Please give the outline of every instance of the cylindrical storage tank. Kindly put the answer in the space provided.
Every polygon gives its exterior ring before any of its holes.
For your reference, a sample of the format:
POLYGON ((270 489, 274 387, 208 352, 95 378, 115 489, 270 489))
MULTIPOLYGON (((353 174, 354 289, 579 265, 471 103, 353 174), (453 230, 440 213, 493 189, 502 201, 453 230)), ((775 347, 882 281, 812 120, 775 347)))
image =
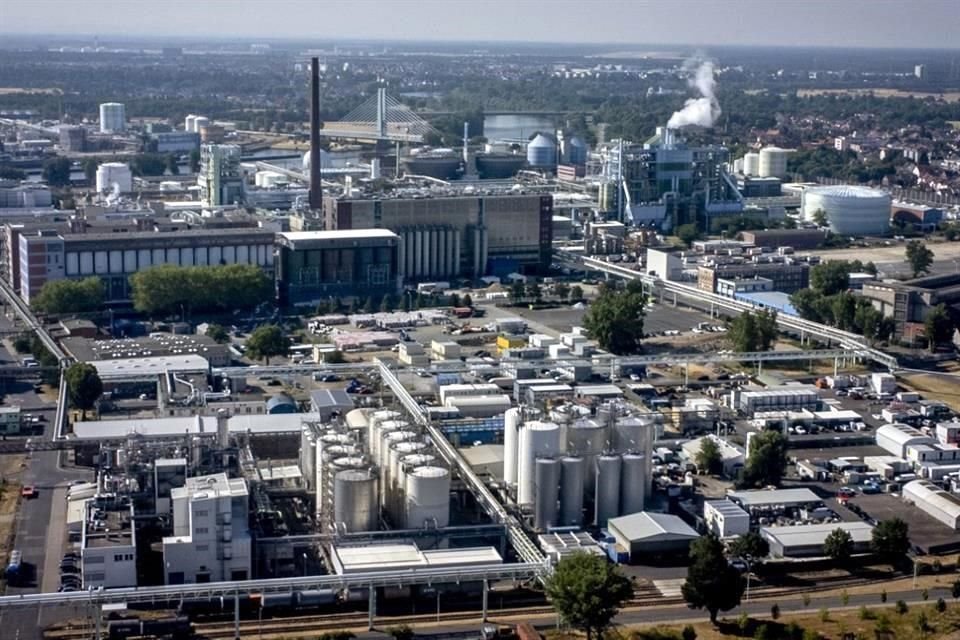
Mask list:
POLYGON ((320 457, 317 472, 316 511, 320 512, 330 507, 332 495, 332 478, 336 470, 333 466, 333 461, 355 455, 357 451, 353 445, 324 443, 321 436, 320 457))
POLYGON ((755 152, 746 153, 743 159, 743 173, 747 176, 759 176, 759 154, 755 152))
POLYGON ((537 168, 554 169, 557 163, 557 152, 555 140, 543 134, 538 134, 528 143, 527 150, 527 161, 530 166, 537 168))
POLYGON ((331 462, 331 469, 334 475, 335 476, 339 471, 354 469, 363 469, 368 468, 368 460, 361 456, 345 456, 347 457, 337 458, 331 462))
POLYGON ((564 526, 581 526, 583 519, 583 506, 585 487, 585 474, 586 464, 584 458, 579 456, 565 456, 560 461, 561 470, 560 485, 560 502, 559 525, 564 526))
POLYGON ((393 444, 414 440, 418 437, 416 432, 400 429, 393 431, 385 431, 386 425, 381 425, 381 433, 377 463, 381 470, 381 506, 388 509, 392 488, 396 482, 391 474, 390 461, 390 452, 393 444))
POLYGON ((450 472, 445 468, 433 466, 426 466, 414 469, 407 473, 404 492, 405 508, 404 525, 408 528, 420 528, 427 526, 445 527, 449 525, 449 496, 451 480, 450 472))
POLYGON ((196 132, 196 124, 195 126, 197 116, 192 114, 186 116, 185 121, 185 132, 196 132))
POLYGON ((353 409, 345 414, 345 423, 350 430, 369 430, 369 421, 368 412, 363 409, 353 409))
POLYGON ((524 505, 533 505, 535 500, 535 461, 537 457, 554 456, 560 454, 560 429, 557 424, 550 422, 532 421, 524 424, 519 431, 517 503, 524 505))
POLYGON ((861 186, 841 185, 808 188, 802 192, 802 209, 804 220, 814 221, 820 209, 826 216, 831 231, 839 235, 856 236, 884 234, 890 230, 891 198, 889 194, 879 190, 861 186))
POLYGON ((645 474, 647 469, 646 456, 636 453, 627 453, 621 457, 620 515, 627 515, 639 512, 644 510, 647 491, 647 481, 645 474))
POLYGON ((380 424, 377 428, 377 433, 373 447, 374 451, 371 455, 376 463, 382 465, 386 463, 390 444, 397 442, 413 439, 417 434, 409 429, 409 424, 404 421, 388 421, 380 424), (396 433, 403 434, 395 437, 391 435, 396 433))
POLYGON ((371 469, 350 469, 341 471, 336 474, 334 482, 334 522, 343 524, 347 532, 353 532, 372 531, 377 529, 378 516, 377 493, 377 474, 371 469))
POLYGON ((515 486, 517 482, 518 468, 519 429, 521 412, 520 408, 511 408, 506 411, 504 415, 504 482, 509 486, 515 486))
MULTIPOLYGON (((583 418, 575 420, 566 427, 566 453, 583 457, 588 468, 593 466, 596 457, 605 451, 608 447, 608 442, 610 438, 610 430, 609 423, 602 415, 598 415, 598 419, 583 418)), ((590 492, 594 487, 593 477, 586 479, 585 489, 590 492)))
POLYGON ((383 489, 387 494, 387 508, 392 513, 402 518, 402 493, 403 483, 401 461, 404 457, 424 451, 429 446, 425 443, 411 440, 392 444, 388 453, 389 470, 388 474, 390 485, 383 489))
POLYGON ((790 151, 776 147, 764 147, 759 154, 759 177, 768 177, 785 178, 787 174, 787 163, 789 152, 790 151))
POLYGON ((570 139, 569 146, 569 162, 573 165, 582 166, 587 163, 588 155, 588 146, 584 140, 578 136, 574 136, 570 139))
POLYGON ((619 515, 620 501, 620 481, 622 461, 619 455, 600 455, 596 460, 595 524, 600 527, 605 527, 609 519, 619 515))
POLYGON ((640 415, 629 415, 617 418, 613 427, 612 449, 618 453, 637 452, 646 453, 652 449, 652 445, 656 435, 657 421, 654 416, 640 415))
POLYGON ((398 473, 393 481, 396 488, 392 505, 396 511, 391 513, 395 526, 405 527, 405 498, 406 476, 413 470, 420 467, 437 465, 438 460, 435 455, 427 453, 412 453, 400 459, 398 473))
POLYGON ((545 531, 548 527, 555 526, 558 522, 558 503, 561 466, 556 458, 540 457, 535 460, 535 493, 534 526, 536 530, 545 531))
POLYGON ((401 416, 391 416, 382 414, 391 414, 396 412, 377 412, 371 418, 369 422, 368 435, 368 450, 373 460, 379 460, 379 443, 382 433, 401 429, 405 429, 409 426, 408 422, 397 419, 401 416))
POLYGON ((199 133, 201 128, 209 125, 209 118, 202 116, 196 116, 194 119, 194 127, 192 131, 199 133))

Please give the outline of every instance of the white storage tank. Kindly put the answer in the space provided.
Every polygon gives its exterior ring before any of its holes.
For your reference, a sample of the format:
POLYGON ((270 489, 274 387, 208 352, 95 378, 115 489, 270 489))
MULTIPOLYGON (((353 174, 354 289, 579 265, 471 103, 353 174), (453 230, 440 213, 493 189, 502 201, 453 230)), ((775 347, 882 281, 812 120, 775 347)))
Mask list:
POLYGON ((889 231, 891 211, 891 196, 883 191, 867 187, 851 185, 810 187, 802 192, 802 208, 804 220, 813 221, 819 209, 825 213, 831 231, 839 235, 858 236, 883 234, 889 231))
MULTIPOLYGON (((588 468, 592 467, 597 457, 608 448, 611 435, 609 422, 601 415, 596 419, 586 418, 575 420, 566 427, 566 453, 583 457, 588 468)), ((586 491, 592 491, 594 487, 594 479, 591 477, 586 479, 586 491)))
POLYGON ((390 455, 391 447, 397 443, 415 440, 417 436, 416 432, 404 430, 386 431, 381 430, 381 435, 379 447, 379 455, 376 461, 381 470, 382 476, 381 499, 381 505, 385 508, 389 507, 389 500, 391 493, 391 489, 394 485, 394 479, 391 474, 390 463, 390 455))
POLYGON ((192 114, 186 116, 184 125, 186 132, 197 132, 196 125, 195 126, 197 115, 192 114))
POLYGON ((347 532, 353 532, 372 531, 377 529, 378 517, 377 492, 377 474, 372 468, 363 469, 349 469, 337 472, 334 482, 334 522, 343 525, 347 532))
POLYGON ((556 423, 537 421, 532 421, 524 424, 519 431, 518 478, 517 503, 524 505, 533 505, 535 500, 535 461, 537 457, 554 456, 560 454, 560 428, 556 423))
POLYGON ((647 492, 647 479, 646 475, 648 467, 645 454, 628 453, 621 456, 621 474, 620 495, 621 503, 619 515, 630 515, 644 510, 647 492))
POLYGON ((548 457, 540 457, 535 460, 535 490, 534 529, 544 531, 548 528, 554 526, 558 523, 558 506, 561 465, 557 459, 548 457))
POLYGON ((619 515, 620 501, 620 482, 622 461, 620 456, 607 454, 599 456, 596 460, 595 518, 595 524, 599 527, 605 527, 608 520, 619 515))
POLYGON ((404 526, 409 528, 438 527, 446 527, 449 523, 449 498, 451 478, 448 469, 435 466, 425 466, 414 469, 407 473, 404 493, 405 509, 404 526))
POLYGON ((584 458, 577 456, 567 456, 560 459, 561 471, 560 509, 559 520, 560 526, 580 526, 583 521, 583 505, 585 489, 585 473, 586 467, 584 458))
POLYGON ((776 147, 772 146, 762 148, 759 154, 759 177, 774 177, 782 179, 787 176, 787 163, 790 151, 776 147))
POLYGON ((401 461, 404 457, 424 451, 428 447, 425 443, 414 440, 398 442, 392 444, 388 453, 389 477, 389 487, 384 487, 383 491, 387 492, 387 509, 394 513, 401 511, 399 502, 402 498, 402 492, 403 484, 401 461))
POLYGON ((194 127, 191 131, 198 133, 200 132, 201 128, 209 126, 210 123, 209 118, 202 116, 195 116, 194 121, 194 127))
POLYGON ((508 487, 516 485, 518 472, 518 458, 519 436, 518 432, 521 419, 521 410, 518 408, 511 408, 505 412, 504 417, 504 481, 508 487))
POLYGON ((391 414, 396 412, 376 412, 371 418, 369 422, 368 435, 368 450, 373 460, 379 460, 379 446, 382 433, 398 430, 405 430, 409 427, 409 423, 403 420, 397 419, 401 416, 386 416, 381 414, 391 414))
POLYGON ((743 159, 743 173, 747 176, 759 176, 759 154, 755 152, 748 152, 743 159))

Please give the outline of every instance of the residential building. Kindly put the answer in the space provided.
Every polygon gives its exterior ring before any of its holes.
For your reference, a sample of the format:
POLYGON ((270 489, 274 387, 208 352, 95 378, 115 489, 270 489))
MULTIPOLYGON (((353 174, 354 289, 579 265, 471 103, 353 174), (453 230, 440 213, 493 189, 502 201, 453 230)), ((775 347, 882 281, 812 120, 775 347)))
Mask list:
POLYGON ((136 534, 134 524, 134 506, 128 498, 111 495, 96 496, 86 503, 84 520, 81 536, 81 569, 84 588, 109 588, 137 586, 136 550, 136 534))
POLYGON ((251 578, 251 538, 248 521, 250 511, 248 489, 243 478, 229 479, 225 473, 187 478, 185 486, 171 488, 173 533, 162 540, 166 584, 195 584, 235 580, 245 580, 251 578))

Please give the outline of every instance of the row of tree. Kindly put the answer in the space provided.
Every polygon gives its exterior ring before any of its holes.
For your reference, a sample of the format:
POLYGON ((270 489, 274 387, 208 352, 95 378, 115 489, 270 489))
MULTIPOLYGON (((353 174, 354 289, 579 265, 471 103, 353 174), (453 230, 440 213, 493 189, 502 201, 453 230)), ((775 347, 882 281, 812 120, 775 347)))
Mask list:
POLYGON ((54 315, 84 313, 93 312, 102 310, 105 294, 103 283, 100 278, 95 276, 77 280, 55 280, 45 283, 41 290, 30 302, 31 306, 36 312, 54 315))
POLYGON ((190 266, 160 265, 139 271, 130 277, 131 293, 134 308, 138 311, 150 315, 158 315, 175 313, 188 314, 192 312, 221 312, 252 309, 273 295, 271 281, 260 268, 254 265, 234 264, 213 266, 190 266))

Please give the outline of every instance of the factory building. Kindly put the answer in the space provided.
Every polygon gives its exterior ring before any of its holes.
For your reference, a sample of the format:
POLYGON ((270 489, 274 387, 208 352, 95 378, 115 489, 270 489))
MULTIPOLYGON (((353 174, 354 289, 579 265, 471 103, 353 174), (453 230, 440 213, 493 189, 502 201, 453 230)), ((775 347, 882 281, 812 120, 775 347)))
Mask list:
POLYGON ((416 188, 396 188, 391 191, 354 192, 326 196, 324 200, 324 227, 329 230, 389 229, 400 236, 398 270, 405 280, 469 277, 477 278, 491 274, 502 276, 515 272, 537 273, 550 265, 552 250, 553 198, 548 194, 526 193, 515 190, 477 192, 474 187, 424 185, 416 188))
POLYGON ((811 385, 795 385, 789 386, 744 391, 738 390, 731 391, 731 406, 744 414, 749 416, 758 411, 783 410, 797 410, 806 408, 814 410, 819 407, 820 399, 817 389, 811 385))
POLYGON ((101 588, 131 587, 137 585, 137 569, 136 564, 137 550, 133 503, 129 499, 112 496, 100 496, 87 501, 84 507, 84 516, 81 539, 81 565, 83 588, 101 588))
POLYGON ((769 229, 765 230, 744 231, 740 234, 743 241, 757 247, 776 249, 783 247, 790 247, 796 250, 806 250, 818 248, 826 238, 825 231, 817 229, 769 229))
POLYGON ((166 584, 196 584, 229 580, 248 580, 251 576, 251 538, 248 522, 249 511, 247 482, 241 478, 229 479, 225 473, 187 478, 185 486, 171 489, 173 534, 162 539, 166 584))
POLYGON ((762 278, 771 279, 773 290, 787 293, 791 293, 808 287, 810 266, 807 262, 748 262, 714 263, 699 266, 697 270, 698 286, 702 291, 717 292, 719 280, 740 280, 762 278))
POLYGON ((904 485, 902 493, 904 499, 954 531, 960 531, 960 497, 926 480, 915 480, 904 485))
POLYGON ((869 552, 871 548, 873 527, 865 522, 842 522, 838 523, 811 524, 773 527, 761 527, 760 534, 769 544, 771 557, 778 558, 825 557, 824 546, 826 538, 833 532, 839 529, 846 531, 852 539, 852 553, 856 554, 869 552))
POLYGON ((287 232, 277 234, 278 259, 277 272, 278 297, 282 305, 294 305, 339 296, 381 299, 386 294, 396 294, 399 288, 398 260, 400 239, 395 233, 386 229, 362 228, 354 230, 287 232))
POLYGON ((874 307, 894 320, 894 338, 910 345, 925 339, 924 321, 930 310, 940 304, 944 304, 949 308, 960 302, 960 273, 945 273, 915 278, 903 281, 865 282, 862 288, 863 297, 870 300, 874 307))
POLYGON ((645 558, 650 559, 666 555, 675 556, 685 556, 688 552, 690 544, 701 536, 676 515, 648 512, 640 512, 610 519, 606 526, 618 545, 627 550, 631 563, 636 563, 645 558))
POLYGON ((205 206, 214 207, 242 202, 244 197, 244 183, 240 168, 241 149, 237 145, 203 144, 201 148, 200 170, 198 176, 198 182, 201 200, 205 206))
POLYGON ((27 302, 40 291, 45 282, 63 278, 80 279, 96 275, 104 282, 106 302, 126 302, 130 296, 129 276, 142 269, 157 265, 200 266, 226 264, 249 264, 259 266, 272 278, 274 257, 274 232, 266 229, 247 228, 229 229, 182 229, 175 232, 151 232, 63 234, 42 231, 36 235, 19 235, 20 279, 20 295, 27 302))
POLYGON ((601 208, 611 212, 622 212, 624 222, 631 221, 634 226, 651 227, 666 231, 687 223, 695 223, 707 230, 712 216, 739 214, 743 209, 742 197, 724 167, 729 160, 728 149, 720 146, 691 147, 676 139, 675 132, 659 128, 657 134, 642 144, 616 141, 600 148, 598 153, 602 166, 601 208))
POLYGON ((75 153, 86 151, 87 131, 85 127, 77 125, 61 125, 59 128, 59 147, 61 152, 75 153))
POLYGON ((822 211, 826 216, 831 231, 836 234, 850 236, 879 235, 886 234, 890 230, 891 200, 890 194, 879 190, 861 186, 839 185, 806 188, 802 193, 802 213, 805 220, 814 221, 818 211, 822 211))
POLYGON ((108 134, 125 132, 126 128, 126 121, 125 104, 112 102, 110 103, 102 103, 99 105, 100 121, 100 133, 108 134))

